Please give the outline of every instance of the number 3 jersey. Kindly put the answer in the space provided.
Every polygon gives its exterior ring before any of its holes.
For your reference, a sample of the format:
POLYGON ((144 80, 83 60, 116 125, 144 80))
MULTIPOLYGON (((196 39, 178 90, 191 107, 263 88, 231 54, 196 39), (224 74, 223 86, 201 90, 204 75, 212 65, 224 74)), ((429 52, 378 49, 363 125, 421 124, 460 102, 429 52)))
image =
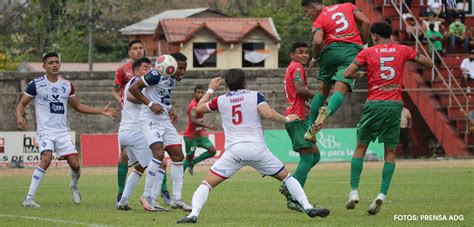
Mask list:
POLYGON ((237 91, 232 91, 226 94, 215 97, 211 101, 207 103, 207 106, 210 111, 219 111, 222 121, 223 128, 225 136, 225 148, 226 150, 233 145, 238 143, 249 142, 265 144, 264 137, 259 114, 258 106, 265 103, 264 95, 259 92, 247 90, 239 90, 237 91))
POLYGON ((38 133, 52 133, 69 131, 69 128, 67 118, 67 106, 69 97, 75 96, 73 84, 71 82, 60 77, 59 77, 57 82, 53 83, 48 81, 45 74, 44 76, 35 79, 30 82, 26 90, 25 95, 35 98, 35 108, 37 123, 37 129, 38 133))
MULTIPOLYGON (((163 116, 167 116, 172 106, 171 103, 171 94, 172 90, 176 88, 176 80, 172 77, 167 77, 161 76, 159 72, 155 68, 148 73, 142 77, 142 79, 146 85, 142 92, 147 99, 154 103, 159 104, 163 107, 165 112, 159 115, 163 116)), ((145 109, 152 114, 148 107, 144 106, 143 109, 145 109)))
POLYGON ((369 87, 367 100, 383 100, 402 101, 402 78, 404 71, 404 65, 406 61, 413 60, 417 60, 420 54, 420 53, 407 46, 388 43, 385 44, 379 44, 363 50, 357 56, 354 61, 355 65, 362 66, 367 65, 367 75, 369 87))

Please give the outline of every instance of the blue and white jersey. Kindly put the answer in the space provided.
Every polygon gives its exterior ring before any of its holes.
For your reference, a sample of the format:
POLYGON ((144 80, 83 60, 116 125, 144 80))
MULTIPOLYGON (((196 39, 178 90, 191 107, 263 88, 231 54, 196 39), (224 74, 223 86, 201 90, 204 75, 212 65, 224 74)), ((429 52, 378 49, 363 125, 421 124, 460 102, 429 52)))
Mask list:
MULTIPOLYGON (((172 107, 171 102, 171 96, 172 90, 176 89, 176 80, 172 77, 167 77, 161 76, 159 72, 155 68, 148 73, 142 77, 142 79, 147 87, 143 89, 143 93, 145 97, 149 100, 154 103, 159 104, 163 107, 165 112, 163 114, 167 115, 171 108, 172 107)), ((149 109, 148 107, 143 109, 149 109)))
POLYGON ((37 129, 38 133, 52 133, 69 131, 69 127, 67 119, 67 106, 69 97, 75 96, 73 84, 71 82, 60 77, 57 82, 54 83, 47 81, 46 74, 33 80, 29 83, 25 93, 25 95, 35 98, 35 108, 37 123, 37 129))
POLYGON ((127 100, 127 94, 128 96, 130 86, 140 78, 138 77, 133 77, 126 85, 124 89, 123 96, 123 107, 121 113, 122 116, 119 128, 119 131, 124 129, 131 130, 140 130, 140 127, 136 127, 140 125, 139 117, 141 108, 142 108, 143 104, 136 104, 131 102, 127 100))

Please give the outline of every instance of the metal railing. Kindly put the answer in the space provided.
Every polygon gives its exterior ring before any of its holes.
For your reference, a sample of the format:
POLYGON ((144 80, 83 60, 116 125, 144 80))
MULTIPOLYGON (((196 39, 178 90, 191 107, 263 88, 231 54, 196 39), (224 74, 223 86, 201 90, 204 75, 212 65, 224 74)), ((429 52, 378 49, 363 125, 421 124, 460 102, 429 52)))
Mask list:
MULTIPOLYGON (((435 56, 439 58, 441 63, 441 66, 447 69, 448 75, 448 81, 444 78, 436 64, 433 64, 432 73, 432 80, 434 80, 435 76, 439 78, 447 89, 449 97, 449 107, 454 106, 459 107, 460 110, 464 115, 466 119, 466 127, 465 132, 467 137, 469 130, 469 121, 468 117, 470 100, 468 96, 460 84, 456 79, 447 65, 441 56, 437 51, 433 51, 431 54, 427 51, 418 37, 419 31, 418 33, 419 28, 422 28, 417 18, 413 13, 404 0, 397 0, 401 3, 398 6, 396 0, 390 0, 392 5, 397 12, 399 16, 400 24, 399 32, 401 32, 403 25, 408 26, 408 23, 402 18, 402 14, 404 7, 405 7, 409 14, 413 15, 415 19, 416 27, 416 32, 410 31, 411 35, 415 38, 416 45, 416 49, 421 50, 424 55, 430 57, 434 63, 435 56), (459 91, 466 100, 466 106, 464 107, 461 103, 458 98, 454 93, 453 90, 459 91)), ((428 45, 434 49, 434 46, 431 40, 427 39, 428 45)), ((427 37, 423 29, 420 32, 426 37, 427 37)))

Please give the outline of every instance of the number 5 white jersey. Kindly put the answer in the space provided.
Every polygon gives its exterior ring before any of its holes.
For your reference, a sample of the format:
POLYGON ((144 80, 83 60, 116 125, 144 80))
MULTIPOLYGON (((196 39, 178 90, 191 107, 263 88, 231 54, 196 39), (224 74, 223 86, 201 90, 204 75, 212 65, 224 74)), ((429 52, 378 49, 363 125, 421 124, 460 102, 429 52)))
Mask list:
POLYGON ((228 150, 233 145, 238 143, 247 142, 260 143, 265 144, 264 137, 259 114, 257 107, 265 102, 264 95, 259 92, 247 90, 240 90, 236 91, 232 91, 226 94, 215 97, 211 101, 207 103, 207 106, 210 111, 218 110, 221 116, 223 128, 225 135, 225 149, 228 150))

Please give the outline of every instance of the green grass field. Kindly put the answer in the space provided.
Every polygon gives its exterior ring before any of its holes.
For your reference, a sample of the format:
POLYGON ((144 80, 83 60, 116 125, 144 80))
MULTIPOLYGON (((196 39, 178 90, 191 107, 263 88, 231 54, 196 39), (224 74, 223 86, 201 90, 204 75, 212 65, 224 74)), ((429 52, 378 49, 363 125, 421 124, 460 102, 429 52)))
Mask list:
MULTIPOLYGON (((399 161, 387 199, 377 216, 368 216, 366 212, 369 204, 379 191, 382 162, 365 164, 360 187, 360 202, 356 210, 346 210, 344 206, 348 193, 349 163, 319 164, 312 172, 305 187, 306 192, 311 202, 330 209, 332 213, 326 218, 312 219, 303 214, 288 210, 283 196, 278 193, 279 182, 271 178, 262 178, 255 172, 249 169, 245 169, 211 192, 208 201, 200 215, 197 225, 268 226, 272 225, 287 226, 331 225, 336 226, 432 225, 447 226, 474 226, 474 160, 449 161, 399 161), (464 221, 394 221, 394 215, 414 215, 420 220, 425 215, 463 215, 464 221)), ((29 209, 22 207, 21 203, 30 183, 32 169, 0 169, 0 226, 49 226, 84 225, 136 226, 151 225, 172 225, 186 213, 180 209, 165 213, 147 213, 140 207, 139 198, 143 190, 144 179, 141 179, 131 200, 130 205, 134 209, 130 211, 117 211, 114 206, 116 194, 116 181, 115 168, 85 168, 79 183, 83 200, 81 205, 73 205, 68 186, 69 179, 67 168, 50 168, 38 189, 36 200, 42 207, 38 209, 29 209)), ((195 176, 185 175, 183 196, 189 203, 194 191, 203 178, 209 167, 205 166, 199 168, 195 176)), ((294 165, 288 166, 293 171, 294 165)))

